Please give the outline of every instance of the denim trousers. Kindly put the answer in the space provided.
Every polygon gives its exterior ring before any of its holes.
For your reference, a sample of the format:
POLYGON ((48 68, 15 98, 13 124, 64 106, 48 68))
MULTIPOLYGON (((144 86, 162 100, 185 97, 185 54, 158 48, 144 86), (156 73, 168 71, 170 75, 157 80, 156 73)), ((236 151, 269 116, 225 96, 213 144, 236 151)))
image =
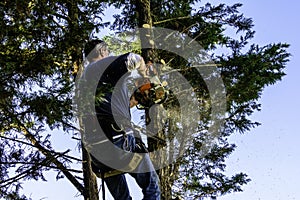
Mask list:
MULTIPOLYGON (((136 172, 138 172, 140 167, 140 173, 127 173, 133 177, 138 185, 142 190, 143 196, 143 200, 160 200, 160 196, 159 179, 148 154, 145 154, 144 158, 137 167, 136 172)), ((131 200, 132 198, 130 194, 125 176, 125 174, 120 174, 104 178, 105 185, 106 184, 108 189, 115 200, 131 200)), ((134 136, 131 134, 125 137, 121 137, 113 141, 114 145, 118 146, 118 147, 126 151, 135 152, 136 141, 134 136)), ((115 130, 109 130, 113 132, 115 130)))
MULTIPOLYGON (((136 181, 139 186, 142 190, 143 196, 143 200, 160 200, 160 192, 158 184, 158 179, 157 175, 154 170, 154 172, 140 173, 129 173, 136 181)), ((110 192, 114 198, 116 200, 132 200, 132 198, 130 195, 125 176, 126 175, 122 174, 106 178, 104 180, 110 192)))

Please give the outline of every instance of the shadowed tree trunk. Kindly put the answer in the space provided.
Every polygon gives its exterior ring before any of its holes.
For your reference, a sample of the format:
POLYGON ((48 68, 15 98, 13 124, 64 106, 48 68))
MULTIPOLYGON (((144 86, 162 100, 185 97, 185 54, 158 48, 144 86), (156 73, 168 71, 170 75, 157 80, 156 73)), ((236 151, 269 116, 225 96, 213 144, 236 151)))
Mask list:
MULTIPOLYGON (((97 179, 93 172, 92 173, 91 164, 90 166, 91 159, 89 154, 83 145, 81 145, 82 149, 82 160, 83 178, 84 190, 83 192, 84 200, 97 200, 99 199, 98 190, 97 179)), ((79 41, 79 39, 80 35, 76 34, 78 32, 79 28, 79 22, 78 15, 79 9, 76 3, 75 3, 71 1, 66 5, 68 6, 70 22, 70 32, 69 37, 74 39, 78 38, 78 39, 74 41, 79 41)), ((77 71, 81 68, 79 68, 80 63, 82 63, 81 56, 81 52, 77 50, 78 51, 73 51, 72 55, 71 56, 76 59, 74 60, 73 61, 74 65, 73 66, 73 74, 79 75, 80 77, 81 73, 81 72, 77 71)), ((79 119, 79 125, 81 130, 83 130, 83 128, 82 119, 79 119)))
POLYGON ((90 163, 91 161, 91 159, 88 152, 87 151, 83 146, 82 148, 82 157, 83 161, 82 166, 83 166, 84 184, 84 199, 87 200, 97 200, 99 199, 97 183, 97 179, 95 175, 93 174, 90 163))
MULTIPOLYGON (((140 29, 140 37, 142 50, 142 56, 147 64, 150 60, 154 65, 154 67, 158 67, 154 64, 158 63, 157 55, 155 50, 155 46, 153 38, 152 25, 151 11, 150 0, 137 0, 138 25, 140 29)), ((155 105, 151 107, 151 120, 150 118, 148 109, 145 110, 147 129, 152 131, 150 134, 154 133, 160 138, 164 139, 164 136, 160 127, 161 117, 162 119, 161 112, 164 109, 160 106, 155 106, 155 105)), ((160 178, 161 200, 168 200, 172 199, 171 187, 170 178, 170 172, 169 167, 164 167, 166 168, 156 170, 160 178)), ((147 137, 148 148, 150 152, 154 151, 160 148, 162 144, 156 139, 151 137, 147 137)), ((151 159, 160 162, 165 159, 164 156, 166 155, 159 155, 158 158, 151 159)), ((155 70, 159 72, 159 69, 155 70)))

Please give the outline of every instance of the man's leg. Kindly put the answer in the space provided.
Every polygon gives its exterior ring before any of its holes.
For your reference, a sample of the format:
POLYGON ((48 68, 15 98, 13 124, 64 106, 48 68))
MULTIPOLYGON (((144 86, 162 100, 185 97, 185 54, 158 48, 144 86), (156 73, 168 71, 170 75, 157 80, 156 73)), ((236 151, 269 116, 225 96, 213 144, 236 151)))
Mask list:
POLYGON ((136 181, 139 186, 142 190, 142 192, 144 196, 143 200, 160 200, 160 196, 159 181, 158 176, 154 170, 153 172, 137 173, 131 173, 130 175, 135 178, 136 181))
POLYGON ((140 163, 136 170, 140 173, 130 173, 130 174, 136 181, 139 186, 142 190, 144 196, 143 200, 160 200, 160 193, 161 195, 159 184, 159 178, 156 172, 150 159, 149 154, 145 154, 143 159, 140 163))
POLYGON ((132 200, 131 196, 130 195, 126 180, 124 173, 119 175, 117 175, 106 178, 104 180, 110 192, 114 198, 116 200, 132 200))

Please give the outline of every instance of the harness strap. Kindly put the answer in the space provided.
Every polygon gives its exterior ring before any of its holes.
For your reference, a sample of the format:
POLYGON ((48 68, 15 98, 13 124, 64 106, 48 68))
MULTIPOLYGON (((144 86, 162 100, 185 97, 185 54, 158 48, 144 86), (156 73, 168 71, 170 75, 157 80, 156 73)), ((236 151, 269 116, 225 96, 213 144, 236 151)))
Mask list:
POLYGON ((102 196, 103 200, 105 200, 105 191, 104 178, 104 173, 101 173, 102 185, 102 196))
MULTIPOLYGON (((120 138, 133 133, 133 131, 130 131, 116 135, 111 138, 114 140, 120 138)), ((109 139, 105 139, 91 144, 88 144, 91 146, 100 144, 111 141, 109 139)))

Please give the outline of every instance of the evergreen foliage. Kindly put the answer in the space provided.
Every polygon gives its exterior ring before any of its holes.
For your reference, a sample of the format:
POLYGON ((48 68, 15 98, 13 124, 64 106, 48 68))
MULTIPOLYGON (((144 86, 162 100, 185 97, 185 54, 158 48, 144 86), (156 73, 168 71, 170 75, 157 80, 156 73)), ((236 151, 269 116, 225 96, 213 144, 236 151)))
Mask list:
MULTIPOLYGON (((122 13, 116 16, 112 29, 121 31, 130 30, 144 23, 148 23, 155 27, 161 27, 171 29, 185 34, 199 43, 207 51, 215 53, 210 58, 219 68, 226 90, 226 116, 225 123, 217 142, 207 154, 203 154, 204 142, 203 135, 207 134, 207 130, 211 121, 210 117, 211 105, 209 93, 202 78, 198 76, 196 70, 188 67, 188 62, 180 57, 169 52, 156 50, 156 60, 163 60, 174 69, 176 69, 188 79, 202 102, 199 111, 201 115, 202 123, 199 128, 200 133, 194 135, 193 144, 185 153, 182 159, 159 171, 163 190, 162 199, 169 199, 174 198, 175 194, 190 199, 197 199, 210 196, 223 195, 231 192, 242 191, 242 186, 251 180, 245 173, 238 173, 229 178, 225 174, 225 160, 234 150, 236 146, 228 143, 228 137, 237 132, 244 133, 261 124, 249 118, 256 111, 260 111, 261 107, 259 100, 265 87, 275 84, 285 75, 284 71, 290 54, 287 52, 288 44, 270 44, 262 47, 250 43, 255 34, 253 21, 239 12, 240 3, 229 6, 224 4, 214 6, 209 3, 203 4, 196 0, 155 1, 155 0, 137 1, 108 1, 117 8, 122 8, 122 13), (151 16, 150 20, 142 22, 138 19, 148 19, 139 15, 148 15, 145 11, 140 9, 142 5, 147 5, 151 16), (219 48, 224 49, 226 53, 216 53, 219 48), (226 34, 231 31, 232 35, 226 34)), ((176 131, 173 127, 169 127, 169 132, 176 131)), ((170 120, 176 118, 177 113, 173 114, 170 120)), ((154 34, 154 38, 159 36, 154 34)), ((177 45, 181 45, 179 40, 177 45)))

